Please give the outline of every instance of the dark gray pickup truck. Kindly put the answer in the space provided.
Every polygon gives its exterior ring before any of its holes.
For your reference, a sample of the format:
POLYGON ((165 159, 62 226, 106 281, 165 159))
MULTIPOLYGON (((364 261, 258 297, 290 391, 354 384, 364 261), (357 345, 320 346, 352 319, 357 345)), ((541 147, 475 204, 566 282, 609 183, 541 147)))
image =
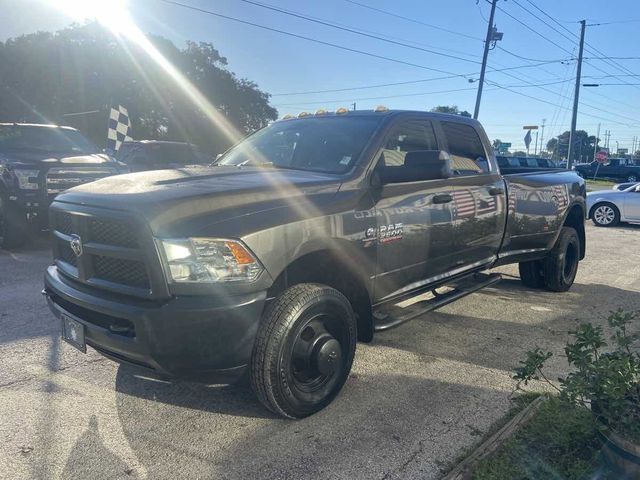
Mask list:
POLYGON ((83 351, 88 345, 114 360, 154 370, 159 375, 228 383, 247 374, 261 403, 282 416, 299 419, 328 406, 347 380, 358 341, 370 342, 375 334, 497 282, 499 274, 482 272, 497 265, 519 263, 522 280, 527 286, 565 292, 574 281, 579 261, 585 254, 585 183, 572 171, 500 172, 486 134, 478 122, 458 116, 382 109, 375 111, 307 114, 275 122, 232 148, 210 168, 148 172, 112 177, 72 189, 58 196, 50 209, 54 262, 46 272, 44 293, 55 316, 61 320, 63 338, 83 351), (400 308, 398 302, 423 294, 410 307, 400 308))

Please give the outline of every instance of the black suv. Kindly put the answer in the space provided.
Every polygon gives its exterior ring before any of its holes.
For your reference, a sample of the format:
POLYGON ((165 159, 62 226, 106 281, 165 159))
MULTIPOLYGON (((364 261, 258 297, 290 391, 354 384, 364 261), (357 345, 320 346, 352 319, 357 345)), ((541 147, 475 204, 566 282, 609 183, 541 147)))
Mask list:
POLYGON ((123 143, 117 155, 117 159, 121 162, 127 165, 128 169, 132 172, 167 169, 182 168, 192 166, 206 166, 214 162, 213 158, 201 152, 198 147, 192 144, 181 142, 146 140, 123 143))
POLYGON ((0 248, 12 248, 25 243, 29 225, 39 229, 47 226, 47 208, 57 194, 69 188, 115 174, 119 173, 117 162, 99 151, 97 147, 78 131, 70 127, 36 124, 0 123, 0 248))

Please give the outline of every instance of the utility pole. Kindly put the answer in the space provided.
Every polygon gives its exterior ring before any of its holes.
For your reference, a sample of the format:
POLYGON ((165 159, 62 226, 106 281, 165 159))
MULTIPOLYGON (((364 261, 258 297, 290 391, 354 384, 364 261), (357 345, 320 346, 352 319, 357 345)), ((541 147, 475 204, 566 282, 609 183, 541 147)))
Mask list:
POLYGON ((502 39, 502 33, 498 32, 494 26, 494 20, 496 5, 498 0, 492 0, 491 5, 491 10, 488 25, 484 48, 483 57, 477 94, 473 119, 478 119, 480 104, 484 81, 485 73, 490 45, 491 43, 502 39))
POLYGON ((574 102, 572 114, 571 128, 569 140, 567 165, 567 169, 571 170, 572 164, 573 143, 576 132, 576 126, 578 109, 579 95, 581 80, 581 74, 583 55, 586 20, 580 20, 581 30, 579 50, 574 97, 574 102))
POLYGON ((540 142, 540 154, 542 155, 543 148, 544 132, 545 127, 546 119, 542 119, 541 131, 540 142))
POLYGON ((593 157, 593 161, 597 160, 596 159, 596 153, 598 149, 598 147, 600 131, 601 124, 600 123, 598 124, 597 133, 595 139, 593 157))
POLYGON ((538 130, 536 130, 536 134, 534 150, 534 156, 538 155, 537 154, 538 148, 538 130))
POLYGON ((353 107, 353 111, 357 110, 356 109, 356 102, 355 102, 350 105, 353 107))

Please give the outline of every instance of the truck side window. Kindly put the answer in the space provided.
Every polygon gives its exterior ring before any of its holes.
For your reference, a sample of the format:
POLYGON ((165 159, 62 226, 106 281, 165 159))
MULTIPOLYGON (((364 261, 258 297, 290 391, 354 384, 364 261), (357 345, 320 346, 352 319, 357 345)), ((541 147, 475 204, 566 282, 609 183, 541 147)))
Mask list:
POLYGON ((445 121, 441 123, 449 148, 449 153, 451 157, 453 170, 456 175, 469 175, 480 174, 489 172, 489 165, 485 150, 478 134, 472 126, 461 123, 445 121))
POLYGON ((432 123, 430 121, 416 120, 410 120, 408 121, 403 121, 394 126, 383 149, 380 161, 382 166, 391 167, 399 167, 404 166, 405 157, 408 152, 430 150, 438 150, 437 143, 432 123))

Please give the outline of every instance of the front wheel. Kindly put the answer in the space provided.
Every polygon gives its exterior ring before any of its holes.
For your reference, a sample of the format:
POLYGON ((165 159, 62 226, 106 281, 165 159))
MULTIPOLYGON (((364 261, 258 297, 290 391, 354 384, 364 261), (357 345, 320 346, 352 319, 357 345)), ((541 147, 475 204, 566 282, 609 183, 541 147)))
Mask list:
POLYGON ((251 362, 251 384, 260 401, 273 412, 288 418, 303 418, 323 409, 337 396, 347 379, 354 359, 357 338, 355 317, 349 301, 337 290, 321 284, 299 284, 287 289, 272 302, 264 313, 258 332, 251 362))
POLYGON ((580 256, 580 241, 577 233, 575 229, 570 227, 563 227, 557 240, 555 245, 544 261, 544 282, 547 289, 552 291, 561 292, 568 291, 574 282, 577 273, 580 256))
POLYGON ((620 213, 617 207, 610 203, 599 203, 592 208, 591 219, 596 226, 609 227, 617 225, 620 220, 620 213))

